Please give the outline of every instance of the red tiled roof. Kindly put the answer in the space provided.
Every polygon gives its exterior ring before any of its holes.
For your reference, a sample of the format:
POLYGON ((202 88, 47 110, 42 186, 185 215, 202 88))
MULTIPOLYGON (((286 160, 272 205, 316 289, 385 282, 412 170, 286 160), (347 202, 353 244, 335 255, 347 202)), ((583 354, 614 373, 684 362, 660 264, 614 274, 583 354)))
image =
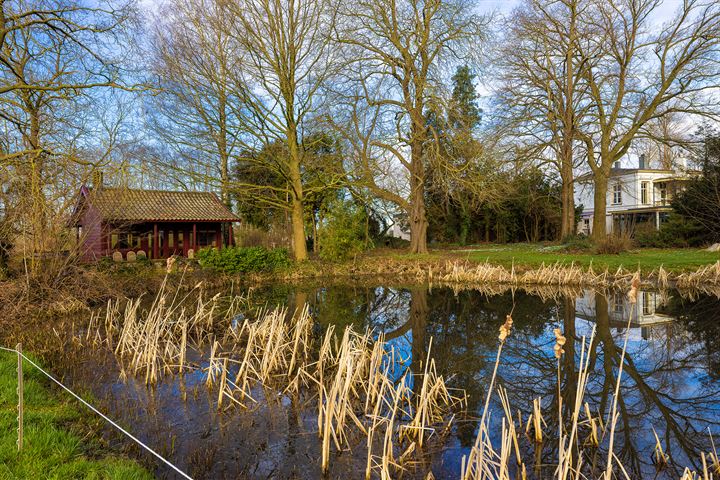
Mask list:
POLYGON ((142 190, 104 187, 100 189, 90 190, 84 189, 86 202, 97 209, 104 220, 127 221, 198 221, 233 222, 241 220, 223 204, 213 192, 142 190))

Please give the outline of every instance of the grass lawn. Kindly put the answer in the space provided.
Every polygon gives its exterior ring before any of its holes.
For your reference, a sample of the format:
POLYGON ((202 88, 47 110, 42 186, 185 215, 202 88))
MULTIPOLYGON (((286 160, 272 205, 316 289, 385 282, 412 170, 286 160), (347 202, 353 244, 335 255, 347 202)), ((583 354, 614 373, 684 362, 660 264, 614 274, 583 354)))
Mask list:
POLYGON ((601 255, 590 252, 571 253, 564 250, 562 245, 523 244, 488 244, 455 249, 433 250, 429 255, 400 255, 400 258, 418 258, 423 257, 429 259, 445 257, 463 259, 476 262, 488 262, 509 267, 514 264, 517 268, 533 268, 558 262, 569 265, 573 262, 584 267, 592 266, 597 272, 607 268, 612 271, 621 266, 627 269, 633 270, 639 267, 645 274, 662 266, 668 271, 676 273, 693 270, 705 265, 712 264, 720 260, 720 253, 691 248, 677 249, 638 249, 616 255, 608 254, 601 255))
POLYGON ((100 444, 87 436, 89 429, 86 418, 91 415, 71 400, 64 400, 50 388, 49 381, 29 364, 24 364, 24 397, 25 401, 24 446, 22 453, 17 451, 16 393, 17 381, 16 367, 17 357, 9 352, 0 352, 0 479, 58 479, 94 479, 141 480, 154 478, 147 471, 134 461, 110 455, 102 449, 100 444))

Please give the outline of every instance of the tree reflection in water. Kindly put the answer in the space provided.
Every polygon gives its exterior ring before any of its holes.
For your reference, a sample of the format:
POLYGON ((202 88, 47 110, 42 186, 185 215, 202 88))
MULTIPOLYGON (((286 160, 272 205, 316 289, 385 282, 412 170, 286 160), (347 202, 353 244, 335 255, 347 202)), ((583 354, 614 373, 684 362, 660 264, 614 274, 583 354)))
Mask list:
MULTIPOLYGON (((386 338, 414 372, 420 372, 432 336, 432 353, 440 373, 452 379, 447 383, 467 391, 470 412, 480 414, 497 347, 497 331, 508 313, 513 310, 514 330, 507 342, 499 371, 499 382, 507 389, 512 408, 528 419, 534 398, 543 397, 543 415, 546 423, 544 444, 538 449, 531 441, 522 441, 527 459, 535 457, 540 464, 550 465, 557 459, 557 361, 553 355, 554 328, 560 328, 568 340, 560 366, 563 419, 570 419, 574 408, 582 336, 589 337, 594 325, 596 333, 590 349, 590 380, 583 398, 594 414, 608 418, 624 339, 628 305, 618 301, 625 294, 587 292, 579 299, 562 297, 550 301, 519 291, 488 295, 470 290, 457 292, 447 289, 330 286, 316 289, 304 289, 300 297, 307 300, 320 324, 353 324, 359 329, 370 327, 386 333, 386 338)), ((700 467, 699 452, 709 450, 709 431, 716 432, 720 417, 720 300, 704 295, 692 300, 674 294, 665 301, 659 295, 653 313, 633 316, 618 402, 619 419, 616 427, 615 452, 630 474, 636 477, 656 476, 652 458, 655 428, 671 463, 659 476, 679 476, 684 466, 700 467)), ((434 463, 454 470, 475 439, 477 419, 457 422, 453 439, 434 463)), ((585 467, 602 469, 607 458, 606 441, 596 450, 585 448, 585 467)), ((499 435, 502 410, 498 400, 493 398, 491 423, 499 435)), ((655 301, 656 294, 647 292, 643 298, 655 301)), ((582 442, 588 432, 581 429, 582 442)))

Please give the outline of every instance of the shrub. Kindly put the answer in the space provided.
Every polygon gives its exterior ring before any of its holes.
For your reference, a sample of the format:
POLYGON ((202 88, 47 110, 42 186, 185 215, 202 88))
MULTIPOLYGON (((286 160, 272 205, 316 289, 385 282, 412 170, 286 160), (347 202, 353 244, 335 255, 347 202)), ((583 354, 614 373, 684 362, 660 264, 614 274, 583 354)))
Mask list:
POLYGON ((287 250, 283 248, 269 249, 262 247, 231 247, 223 249, 209 248, 203 249, 197 252, 196 257, 200 265, 225 273, 242 273, 268 271, 272 271, 289 266, 291 261, 287 250))
POLYGON ((366 247, 365 228, 367 219, 365 211, 349 201, 338 200, 332 204, 324 223, 319 232, 320 257, 327 260, 338 261, 344 261, 361 253, 366 247))
POLYGON ((600 254, 619 254, 627 251, 632 248, 632 238, 627 234, 619 233, 621 234, 610 234, 595 243, 595 253, 600 254))
POLYGON ((671 213, 668 221, 662 224, 659 230, 655 230, 640 232, 636 235, 637 244, 642 247, 661 248, 702 246, 705 242, 707 237, 707 230, 700 224, 694 220, 687 218, 682 215, 675 213, 671 213))
POLYGON ((564 238, 562 242, 564 250, 572 252, 579 252, 591 250, 593 246, 592 242, 588 236, 581 234, 577 235, 569 235, 564 238))

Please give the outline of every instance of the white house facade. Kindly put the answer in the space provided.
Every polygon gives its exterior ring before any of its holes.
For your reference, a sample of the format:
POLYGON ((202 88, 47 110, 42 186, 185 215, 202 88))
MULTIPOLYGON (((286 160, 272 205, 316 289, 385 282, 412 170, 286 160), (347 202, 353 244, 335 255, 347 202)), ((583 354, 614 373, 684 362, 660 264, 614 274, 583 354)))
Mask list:
MULTIPOLYGON (((683 189, 687 181, 691 179, 694 173, 684 169, 661 169, 647 168, 642 157, 637 168, 622 168, 618 162, 610 173, 606 198, 606 221, 607 232, 626 232, 632 234, 639 228, 659 228, 672 210, 670 203, 677 192, 683 189)), ((589 235, 592 231, 594 216, 594 190, 592 173, 576 178, 574 192, 575 204, 584 206, 577 229, 578 233, 589 235)))

